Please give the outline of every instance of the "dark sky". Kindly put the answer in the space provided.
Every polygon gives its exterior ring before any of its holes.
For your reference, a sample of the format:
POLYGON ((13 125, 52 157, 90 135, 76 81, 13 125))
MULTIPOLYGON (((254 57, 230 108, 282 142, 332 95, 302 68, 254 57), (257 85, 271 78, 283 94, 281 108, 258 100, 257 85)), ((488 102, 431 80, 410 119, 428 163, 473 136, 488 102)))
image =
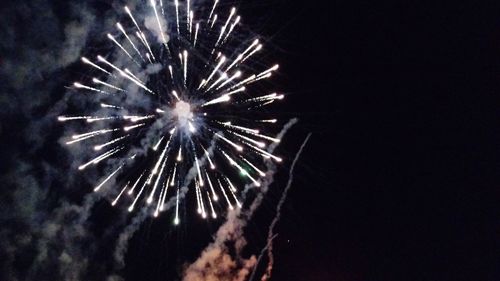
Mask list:
MULTIPOLYGON (((279 150, 287 159, 264 203, 247 228, 248 252, 257 253, 264 246, 269 223, 286 180, 291 159, 309 131, 313 134, 296 169, 296 177, 285 206, 274 247, 276 262, 272 280, 390 281, 395 280, 500 280, 500 148, 499 114, 500 74, 500 5, 494 1, 466 4, 455 1, 447 3, 427 3, 420 1, 316 1, 244 1, 239 10, 245 22, 272 42, 275 56, 280 62, 280 73, 276 84, 289 95, 278 111, 282 118, 296 117, 300 119, 279 150)), ((71 79, 71 64, 39 73, 23 87, 13 87, 23 75, 19 67, 6 69, 3 62, 14 61, 30 71, 38 66, 38 60, 28 59, 42 53, 58 36, 36 36, 36 30, 50 30, 43 25, 65 25, 78 11, 66 11, 63 4, 53 1, 54 15, 46 19, 37 17, 15 18, 11 10, 33 11, 40 1, 31 4, 3 4, 2 36, 8 39, 1 43, 2 84, 0 132, 0 165, 5 185, 2 189, 1 220, 1 254, 9 257, 0 268, 3 280, 48 280, 54 277, 50 267, 41 275, 28 274, 38 261, 34 260, 36 241, 21 243, 16 233, 32 233, 33 221, 41 224, 61 202, 60 193, 77 203, 90 187, 86 185, 67 187, 61 177, 48 181, 42 161, 52 163, 56 168, 71 174, 67 167, 58 167, 52 153, 64 154, 57 142, 58 133, 48 134, 42 142, 34 140, 30 122, 46 115, 62 96, 65 79, 71 79), (29 196, 44 198, 36 208, 20 209, 29 196), (20 168, 18 161, 31 164, 27 171, 20 168), (15 190, 25 190, 20 196, 15 190)), ((201 223, 194 218, 180 231, 173 231, 167 219, 147 220, 131 240, 121 275, 127 280, 173 280, 186 262, 193 261, 208 242, 215 226, 201 223)), ((113 246, 98 238, 107 231, 107 222, 117 216, 104 201, 96 204, 91 215, 93 239, 78 239, 78 243, 101 249, 91 258, 97 261, 109 258, 113 246)), ((105 1, 88 1, 89 10, 104 14, 111 8, 105 1)), ((103 280, 97 268, 90 265, 86 280, 103 280)), ((36 128, 55 130, 52 126, 43 124, 36 128)))

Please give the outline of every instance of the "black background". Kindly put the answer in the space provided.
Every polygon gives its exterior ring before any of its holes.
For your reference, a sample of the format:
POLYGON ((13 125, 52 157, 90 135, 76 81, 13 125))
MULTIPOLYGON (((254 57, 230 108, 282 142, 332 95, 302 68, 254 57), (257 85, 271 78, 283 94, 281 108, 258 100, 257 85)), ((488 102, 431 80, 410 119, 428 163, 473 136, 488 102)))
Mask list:
MULTIPOLYGON (((271 41, 281 65, 277 83, 287 95, 279 117, 300 117, 300 122, 289 134, 280 151, 287 159, 271 192, 247 230, 248 252, 257 252, 264 245, 268 224, 274 214, 274 208, 285 182, 289 161, 308 132, 314 133, 296 170, 296 178, 277 229, 274 280, 500 280, 499 152, 500 142, 499 120, 500 58, 500 6, 494 1, 466 4, 459 1, 438 3, 415 1, 290 1, 275 0, 240 2, 240 13, 246 23, 271 41)), ((154 221, 148 220, 132 239, 123 271, 126 280, 172 280, 184 262, 195 259, 210 237, 213 226, 194 221, 178 232, 172 232, 167 218, 154 221)))

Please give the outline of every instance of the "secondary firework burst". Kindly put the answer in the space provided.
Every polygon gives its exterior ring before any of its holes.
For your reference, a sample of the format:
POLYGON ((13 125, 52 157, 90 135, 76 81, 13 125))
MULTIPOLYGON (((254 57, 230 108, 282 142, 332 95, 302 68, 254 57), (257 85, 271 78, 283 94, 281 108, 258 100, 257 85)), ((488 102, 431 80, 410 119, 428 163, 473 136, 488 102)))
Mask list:
POLYGON ((197 212, 204 218, 217 216, 218 210, 241 208, 239 194, 245 184, 260 186, 259 178, 265 176, 263 159, 281 162, 281 158, 268 152, 265 147, 280 140, 260 131, 273 127, 277 120, 268 118, 266 106, 283 98, 283 94, 269 93, 266 81, 278 68, 278 64, 265 67, 259 57, 263 47, 258 38, 245 36, 246 32, 240 30, 240 19, 234 7, 220 7, 218 0, 207 7, 192 8, 189 1, 168 3, 152 0, 144 7, 140 6, 135 9, 125 6, 122 19, 116 23, 116 29, 107 34, 108 43, 118 51, 110 54, 82 57, 80 61, 94 73, 72 84, 77 95, 86 95, 91 102, 84 114, 59 116, 58 121, 84 123, 89 129, 85 132, 79 132, 66 139, 66 145, 85 144, 88 152, 77 168, 82 171, 92 166, 105 165, 112 166, 108 175, 95 186, 94 191, 100 192, 113 177, 117 183, 124 182, 116 190, 112 205, 123 204, 131 211, 143 202, 152 206, 154 217, 171 206, 175 207, 174 223, 179 224, 179 206, 186 191, 196 196, 197 212))

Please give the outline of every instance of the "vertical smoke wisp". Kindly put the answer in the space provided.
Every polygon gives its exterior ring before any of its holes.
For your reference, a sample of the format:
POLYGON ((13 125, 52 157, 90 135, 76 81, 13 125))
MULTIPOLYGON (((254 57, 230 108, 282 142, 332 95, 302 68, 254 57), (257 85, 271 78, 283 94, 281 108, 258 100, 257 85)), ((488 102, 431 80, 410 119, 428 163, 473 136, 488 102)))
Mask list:
MULTIPOLYGON (((266 249, 267 247, 268 260, 268 264, 265 272, 260 281, 262 281, 270 279, 274 263, 273 246, 273 240, 276 235, 274 233, 274 229, 276 225, 279 221, 281 216, 281 209, 287 197, 288 193, 293 181, 293 172, 296 164, 301 154, 311 135, 310 132, 302 144, 293 161, 291 167, 289 171, 289 176, 287 184, 284 190, 276 209, 276 214, 274 218, 269 227, 267 242, 266 249)), ((261 253, 261 256, 257 259, 260 260, 263 253, 261 253)), ((249 279, 252 280, 253 277, 249 279)))
MULTIPOLYGON (((268 171, 256 196, 247 210, 235 210, 228 213, 226 221, 218 230, 214 237, 214 241, 205 248, 198 259, 187 267, 184 272, 183 281, 213 281, 217 280, 232 281, 241 281, 246 280, 252 270, 257 264, 257 258, 253 255, 248 258, 241 257, 241 252, 247 242, 244 236, 244 228, 253 215, 255 211, 261 203, 273 179, 276 172, 276 167, 270 162, 268 162, 268 171), (235 252, 235 257, 231 256, 230 252, 235 252)), ((288 129, 296 123, 298 119, 291 119, 284 127, 279 135, 279 139, 286 133, 288 129)), ((295 157, 294 163, 296 163, 305 144, 305 142, 295 157)), ((246 195, 249 189, 247 185, 244 194, 246 195)), ((271 146, 268 151, 274 150, 275 146, 271 146)), ((293 173, 293 166, 290 172, 293 173)))
POLYGON ((141 208, 141 209, 135 216, 130 224, 126 226, 124 230, 120 234, 116 243, 116 246, 113 255, 116 269, 121 269, 124 265, 124 257, 128 247, 128 243, 131 238, 135 232, 139 229, 142 223, 145 219, 149 217, 151 212, 149 207, 147 206, 141 208))

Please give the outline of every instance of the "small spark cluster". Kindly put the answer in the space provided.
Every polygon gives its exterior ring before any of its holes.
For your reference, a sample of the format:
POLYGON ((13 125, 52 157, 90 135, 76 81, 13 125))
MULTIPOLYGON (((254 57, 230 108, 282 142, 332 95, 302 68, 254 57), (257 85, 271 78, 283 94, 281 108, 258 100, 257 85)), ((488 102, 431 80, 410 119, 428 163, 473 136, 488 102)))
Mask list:
POLYGON ((258 39, 242 40, 238 30, 240 19, 234 7, 218 15, 218 0, 208 9, 200 9, 200 14, 205 16, 197 19, 189 1, 182 3, 174 0, 173 11, 167 11, 163 1, 150 0, 149 4, 151 17, 157 26, 153 28, 146 23, 142 29, 129 6, 123 7, 126 16, 122 22, 117 22, 114 34, 108 33, 107 37, 112 45, 118 47, 124 62, 117 63, 119 56, 114 57, 97 55, 94 60, 83 56, 80 62, 92 68, 97 75, 72 84, 72 88, 86 94, 94 94, 98 104, 93 114, 78 116, 74 115, 58 116, 59 121, 83 122, 93 127, 91 131, 72 135, 65 143, 69 145, 82 142, 90 145, 93 156, 79 165, 77 169, 82 170, 110 159, 117 159, 119 164, 94 188, 95 193, 99 191, 114 177, 121 177, 124 184, 112 201, 113 207, 123 200, 131 213, 140 201, 154 205, 154 216, 167 209, 167 196, 175 205, 174 225, 179 223, 179 208, 183 187, 193 190, 196 197, 197 212, 204 218, 217 218, 217 206, 224 205, 231 209, 241 207, 238 184, 249 184, 260 186, 259 178, 267 175, 261 167, 264 159, 281 162, 281 158, 268 152, 266 146, 281 140, 262 133, 260 128, 264 129, 276 123, 277 119, 267 119, 263 107, 283 98, 281 94, 266 92, 265 87, 254 87, 255 82, 269 78, 278 68, 277 64, 259 71, 255 71, 261 63, 252 64, 263 46, 258 39), (126 100, 132 95, 139 95, 141 102, 126 100), (166 18, 176 19, 169 29, 166 18), (152 66, 160 66, 158 71, 146 71, 152 66))

